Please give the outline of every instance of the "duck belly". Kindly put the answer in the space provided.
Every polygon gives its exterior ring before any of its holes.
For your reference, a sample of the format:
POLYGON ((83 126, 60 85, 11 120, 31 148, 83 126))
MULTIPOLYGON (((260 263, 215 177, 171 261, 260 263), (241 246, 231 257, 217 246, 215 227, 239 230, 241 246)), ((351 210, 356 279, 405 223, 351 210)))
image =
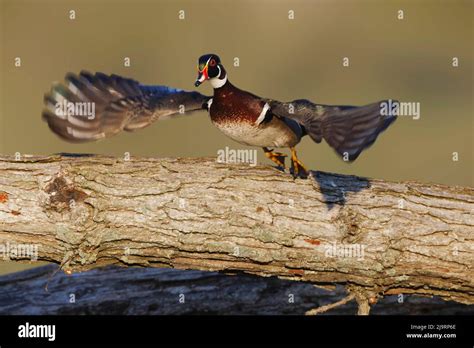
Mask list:
POLYGON ((236 122, 230 118, 219 119, 217 122, 213 120, 213 124, 226 135, 232 139, 242 144, 246 145, 262 147, 293 147, 300 141, 300 137, 295 134, 285 123, 278 118, 274 117, 270 122, 258 125, 254 123, 240 120, 236 122))

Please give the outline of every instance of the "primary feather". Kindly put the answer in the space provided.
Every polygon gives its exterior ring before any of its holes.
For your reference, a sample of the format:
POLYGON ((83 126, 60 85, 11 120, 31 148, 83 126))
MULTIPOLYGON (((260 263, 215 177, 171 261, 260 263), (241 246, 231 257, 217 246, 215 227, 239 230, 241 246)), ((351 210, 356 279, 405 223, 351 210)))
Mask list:
POLYGON ((381 106, 382 101, 364 106, 336 106, 316 104, 306 100, 296 100, 284 103, 273 100, 269 100, 273 113, 278 116, 292 119, 296 121, 304 127, 305 131, 315 142, 320 143, 323 138, 342 158, 346 157, 348 161, 352 161, 356 159, 362 151, 374 143, 380 133, 382 132, 396 120, 396 115, 390 115, 386 116, 381 114, 381 106))
POLYGON ((203 109, 209 98, 197 92, 189 92, 164 86, 145 86, 132 79, 124 78, 117 75, 108 75, 101 73, 92 74, 83 70, 79 75, 68 73, 65 78, 65 84, 55 84, 44 98, 46 108, 43 112, 43 118, 48 124, 51 130, 63 139, 72 142, 84 142, 96 140, 114 135, 123 130, 130 131, 146 127, 157 120, 195 110, 203 109), (95 114, 93 118, 75 114, 65 114, 57 111, 59 106, 65 103, 70 103, 77 105, 84 103, 90 103, 94 105, 95 114))

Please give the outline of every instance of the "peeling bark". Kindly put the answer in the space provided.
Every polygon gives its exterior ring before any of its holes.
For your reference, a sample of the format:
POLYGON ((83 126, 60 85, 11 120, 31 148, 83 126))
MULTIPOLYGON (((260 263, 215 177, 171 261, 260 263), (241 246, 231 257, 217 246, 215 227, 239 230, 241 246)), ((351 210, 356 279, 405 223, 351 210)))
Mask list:
POLYGON ((296 179, 271 167, 221 164, 212 159, 171 159, 133 158, 128 161, 109 157, 51 157, 23 157, 19 162, 10 157, 0 157, 0 245, 34 244, 38 246, 38 259, 59 263, 68 272, 80 271, 111 264, 233 272, 237 271, 324 284, 330 283, 343 284, 360 299, 374 303, 382 296, 404 293, 433 296, 468 304, 474 303, 474 245, 473 224, 474 190, 470 188, 408 182, 389 182, 313 171, 308 180, 296 179))

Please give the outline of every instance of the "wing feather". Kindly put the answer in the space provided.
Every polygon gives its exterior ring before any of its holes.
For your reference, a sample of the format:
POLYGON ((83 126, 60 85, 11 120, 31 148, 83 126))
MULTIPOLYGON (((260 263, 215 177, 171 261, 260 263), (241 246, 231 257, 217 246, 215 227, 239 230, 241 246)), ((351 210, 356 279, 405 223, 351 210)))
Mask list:
POLYGON ((111 136, 124 130, 131 131, 146 127, 155 121, 168 117, 206 108, 206 103, 211 98, 196 92, 189 92, 165 86, 145 86, 134 80, 116 75, 108 75, 99 72, 92 74, 86 71, 82 71, 79 75, 71 73, 66 74, 64 84, 54 84, 49 92, 44 97, 45 108, 42 115, 51 130, 60 137, 71 142, 81 142, 92 141, 111 136), (94 110, 94 115, 79 112, 78 111, 94 110), (65 105, 72 106, 74 112, 67 112, 65 105))
POLYGON ((315 142, 319 143, 323 138, 341 157, 346 157, 350 161, 355 160, 360 154, 365 149, 372 145, 375 141, 380 133, 389 127, 396 119, 396 115, 381 115, 381 103, 386 102, 383 101, 359 107, 355 106, 336 106, 316 104, 303 99, 290 102, 281 102, 273 100, 268 100, 272 111, 275 115, 292 119, 296 121, 304 127, 306 132, 315 142))

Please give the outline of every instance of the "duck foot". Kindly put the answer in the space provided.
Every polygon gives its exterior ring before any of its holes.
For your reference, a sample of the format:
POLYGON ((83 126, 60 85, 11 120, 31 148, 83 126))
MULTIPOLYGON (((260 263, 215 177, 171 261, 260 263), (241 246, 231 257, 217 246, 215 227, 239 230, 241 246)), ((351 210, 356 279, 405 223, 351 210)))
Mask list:
POLYGON ((285 163, 285 157, 287 157, 288 156, 284 154, 279 152, 272 152, 274 151, 265 147, 263 149, 266 157, 273 161, 273 162, 277 164, 278 168, 283 170, 283 172, 286 168, 285 163))
POLYGON ((297 157, 296 151, 297 150, 293 147, 290 148, 291 152, 291 157, 292 165, 290 171, 292 174, 294 178, 300 177, 301 178, 307 178, 308 176, 308 171, 302 163, 297 157))

